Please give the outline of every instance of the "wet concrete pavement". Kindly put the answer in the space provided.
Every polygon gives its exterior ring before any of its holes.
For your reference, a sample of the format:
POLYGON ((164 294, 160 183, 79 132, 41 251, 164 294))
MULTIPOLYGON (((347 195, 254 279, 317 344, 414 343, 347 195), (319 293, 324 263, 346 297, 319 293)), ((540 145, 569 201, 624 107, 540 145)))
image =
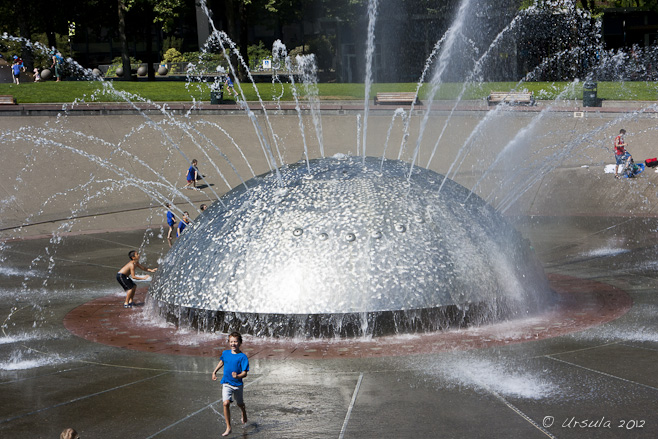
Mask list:
MULTIPOLYGON (((621 220, 580 218, 572 227, 547 220, 519 222, 519 227, 528 234, 548 271, 608 284, 628 293, 634 302, 630 310, 616 320, 568 335, 476 349, 409 354, 403 349, 353 357, 302 355, 279 357, 292 349, 314 351, 304 340, 287 341, 272 349, 272 359, 264 355, 253 357, 245 391, 250 420, 246 427, 237 426, 233 436, 275 438, 287 437, 556 437, 560 438, 605 437, 656 437, 658 379, 654 371, 658 355, 656 280, 656 243, 644 239, 658 225, 654 219, 621 220), (584 428, 577 423, 586 421, 596 423, 584 428), (610 246, 611 241, 621 242, 617 247, 610 246)), ((123 263, 129 244, 143 241, 145 232, 133 232, 75 236, 65 240, 53 255, 57 269, 42 288, 45 277, 42 271, 25 272, 35 250, 50 245, 42 239, 6 243, 1 314, 6 316, 2 339, 0 430, 3 436, 55 437, 65 426, 73 426, 86 437, 217 437, 223 430, 219 386, 209 379, 225 341, 223 335, 197 335, 184 330, 175 336, 178 346, 214 345, 216 356, 153 353, 104 345, 68 333, 63 323, 69 313, 96 298, 113 297, 120 312, 123 296, 114 283, 112 272, 123 263)), ((166 249, 161 239, 151 238, 144 248, 147 261, 166 249)), ((361 340, 340 344, 345 353, 360 349, 361 340)), ((245 336, 244 352, 252 352, 260 343, 245 336)), ((407 336, 406 343, 413 346, 424 341, 422 336, 407 336)), ((513 325, 503 330, 513 339, 518 328, 513 325)), ((111 331, 113 320, 108 318, 106 331, 111 331)), ((156 320, 153 325, 168 326, 156 320)), ((240 423, 234 410, 234 422, 240 423)))
MULTIPOLYGON (((277 438, 389 438, 412 437, 462 438, 516 437, 521 438, 652 438, 658 435, 658 376, 655 372, 658 359, 658 276, 658 220, 648 213, 603 216, 593 205, 585 205, 579 215, 542 215, 509 217, 529 240, 549 273, 599 283, 631 298, 633 306, 614 320, 558 336, 525 341, 515 325, 500 330, 511 342, 465 350, 461 347, 434 352, 416 348, 425 341, 422 336, 405 336, 396 350, 371 350, 367 355, 341 355, 374 347, 361 340, 342 342, 334 355, 317 356, 317 349, 305 340, 289 340, 268 348, 269 355, 254 355, 244 391, 250 422, 241 427, 237 408, 232 409, 234 430, 230 437, 277 438), (285 355, 294 350, 309 355, 285 355)), ((0 314, 3 318, 0 348, 0 437, 57 437, 64 427, 74 427, 86 438, 136 438, 219 437, 224 428, 219 385, 209 379, 218 356, 194 353, 158 353, 104 344, 74 335, 64 326, 68 315, 92 301, 114 297, 121 314, 123 297, 113 275, 125 262, 128 250, 141 247, 145 265, 154 265, 168 247, 159 226, 145 231, 143 226, 114 228, 101 220, 97 221, 112 232, 76 233, 53 239, 38 236, 2 243, 0 314)), ((217 352, 226 347, 224 336, 179 331, 165 343, 193 348, 202 344, 217 352)), ((245 336, 244 352, 262 351, 262 342, 245 336)), ((160 320, 141 319, 134 324, 172 329, 160 320)), ((97 324, 111 334, 114 321, 100 319, 97 324)), ((645 193, 655 190, 651 173, 645 193)))

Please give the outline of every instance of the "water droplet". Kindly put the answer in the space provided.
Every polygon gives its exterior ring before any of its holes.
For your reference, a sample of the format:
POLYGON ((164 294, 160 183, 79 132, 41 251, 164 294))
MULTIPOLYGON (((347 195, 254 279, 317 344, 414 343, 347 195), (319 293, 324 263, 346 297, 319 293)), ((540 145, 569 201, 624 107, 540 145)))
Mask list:
POLYGON ((299 228, 295 228, 297 229, 294 229, 293 234, 295 237, 301 236, 303 233, 303 229, 299 228))
POLYGON ((346 240, 350 242, 355 241, 356 239, 356 235, 353 233, 348 233, 346 236, 346 240))

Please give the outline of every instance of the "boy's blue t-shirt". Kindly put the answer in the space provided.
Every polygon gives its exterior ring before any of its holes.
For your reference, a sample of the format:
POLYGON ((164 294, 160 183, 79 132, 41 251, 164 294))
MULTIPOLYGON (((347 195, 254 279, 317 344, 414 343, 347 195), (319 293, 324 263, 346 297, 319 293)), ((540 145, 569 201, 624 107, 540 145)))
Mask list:
POLYGON ((167 211, 167 222, 169 225, 173 225, 175 222, 174 216, 173 212, 169 211, 167 211))
POLYGON ((195 167, 194 166, 190 166, 189 170, 188 168, 187 180, 191 181, 194 180, 195 180, 195 174, 197 171, 195 167))
POLYGON ((232 372, 240 373, 243 371, 249 371, 249 364, 248 357, 243 353, 234 354, 229 350, 224 350, 220 358, 223 362, 223 370, 224 368, 223 376, 220 382, 223 384, 228 384, 232 386, 243 386, 243 381, 239 378, 233 378, 232 372))
POLYGON ((187 223, 185 221, 181 220, 178 226, 179 233, 182 233, 186 227, 187 225, 187 223))

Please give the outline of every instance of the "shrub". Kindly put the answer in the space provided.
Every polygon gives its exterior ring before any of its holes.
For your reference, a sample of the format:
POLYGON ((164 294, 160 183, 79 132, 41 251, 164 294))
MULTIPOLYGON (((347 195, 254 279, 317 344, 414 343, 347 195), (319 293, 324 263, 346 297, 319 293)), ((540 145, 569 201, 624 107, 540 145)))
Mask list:
POLYGON ((259 41, 257 45, 248 46, 247 52, 248 50, 249 66, 250 70, 257 70, 261 67, 263 59, 272 59, 272 52, 265 47, 263 42, 259 41))
POLYGON ((308 43, 309 52, 315 54, 316 59, 317 63, 319 69, 326 70, 330 69, 333 64, 333 48, 332 44, 326 36, 322 35, 312 40, 308 43))
POLYGON ((305 45, 303 46, 298 46, 289 51, 289 56, 292 62, 294 63, 296 56, 310 53, 309 45, 305 45))
POLYGON ((165 53, 163 57, 162 63, 168 64, 178 62, 183 62, 183 56, 177 49, 172 47, 168 49, 165 53))

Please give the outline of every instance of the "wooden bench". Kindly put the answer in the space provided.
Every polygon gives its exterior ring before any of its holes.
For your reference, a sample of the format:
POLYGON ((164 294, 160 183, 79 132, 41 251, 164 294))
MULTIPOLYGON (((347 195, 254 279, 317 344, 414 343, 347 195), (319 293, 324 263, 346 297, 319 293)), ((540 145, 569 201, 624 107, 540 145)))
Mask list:
POLYGON ((3 105, 8 104, 12 105, 16 104, 16 103, 12 95, 0 95, 0 105, 3 105))
POLYGON ((487 99, 489 105, 496 105, 500 103, 505 103, 511 105, 534 105, 535 101, 532 92, 518 92, 514 91, 504 92, 500 92, 492 91, 487 99))
POLYGON ((379 92, 374 99, 374 104, 406 104, 410 105, 415 103, 419 103, 418 97, 415 92, 379 92))

